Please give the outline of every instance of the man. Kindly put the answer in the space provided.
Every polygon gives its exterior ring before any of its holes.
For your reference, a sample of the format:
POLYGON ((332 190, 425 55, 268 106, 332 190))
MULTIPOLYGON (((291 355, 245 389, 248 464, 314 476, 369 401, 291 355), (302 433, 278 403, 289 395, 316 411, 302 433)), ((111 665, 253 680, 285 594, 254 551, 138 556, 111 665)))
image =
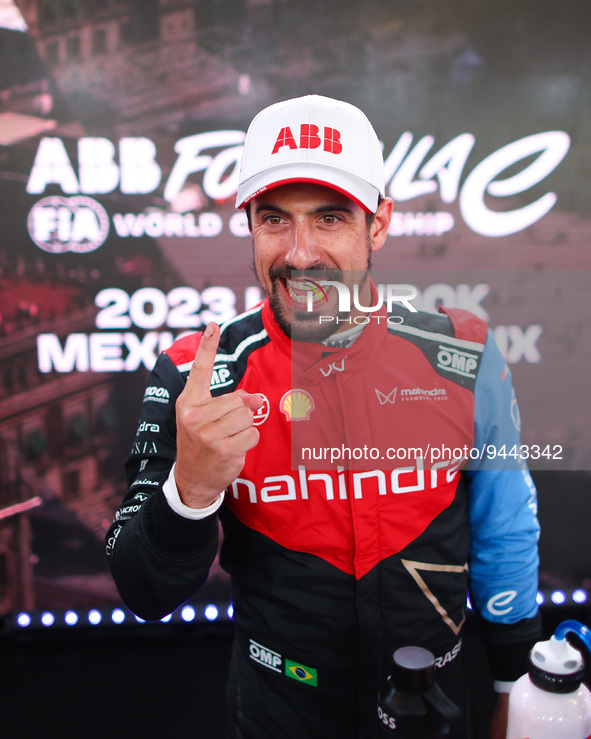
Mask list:
MULTIPOLYGON (((127 467, 130 489, 106 538, 111 567, 124 602, 144 619, 160 619, 194 594, 206 578, 217 549, 218 515, 224 527, 221 564, 232 576, 236 635, 228 688, 228 736, 248 739, 378 737, 376 698, 389 672, 393 650, 404 645, 424 646, 436 656, 438 683, 464 709, 461 640, 467 589, 481 624, 497 686, 501 690, 526 670, 526 652, 538 636, 535 489, 520 459, 513 470, 486 459, 474 461, 469 449, 519 448, 518 418, 510 374, 482 320, 456 309, 436 315, 417 313, 403 297, 384 308, 384 295, 368 276, 371 254, 385 244, 393 201, 385 197, 383 161, 378 138, 364 114, 349 104, 318 96, 307 96, 268 107, 252 121, 245 143, 236 205, 246 208, 254 245, 254 268, 267 297, 264 303, 219 327, 210 323, 202 334, 179 340, 157 360, 144 401, 139 433, 150 453, 130 456, 127 467), (428 449, 464 448, 463 458, 429 459, 428 449), (224 383, 211 384, 215 366, 226 369, 224 383), (399 450, 413 447, 416 457, 404 459, 399 450), (340 450, 338 462, 326 457, 327 450, 340 450)), ((500 697, 490 736, 504 737, 507 693, 500 697)))

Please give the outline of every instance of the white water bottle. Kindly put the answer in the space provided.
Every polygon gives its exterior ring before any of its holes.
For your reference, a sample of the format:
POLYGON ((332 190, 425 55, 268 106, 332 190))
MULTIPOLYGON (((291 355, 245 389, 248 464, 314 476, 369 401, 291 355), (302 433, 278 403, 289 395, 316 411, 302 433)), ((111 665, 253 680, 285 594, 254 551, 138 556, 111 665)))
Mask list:
MULTIPOLYGON (((531 650, 529 660, 530 664, 529 673, 519 678, 510 692, 507 739, 591 739, 591 692, 582 682, 585 669, 583 658, 580 652, 569 644, 564 637, 559 637, 559 626, 554 635, 547 641, 538 642, 531 650)), ((574 624, 578 623, 570 621, 563 624, 574 624)))

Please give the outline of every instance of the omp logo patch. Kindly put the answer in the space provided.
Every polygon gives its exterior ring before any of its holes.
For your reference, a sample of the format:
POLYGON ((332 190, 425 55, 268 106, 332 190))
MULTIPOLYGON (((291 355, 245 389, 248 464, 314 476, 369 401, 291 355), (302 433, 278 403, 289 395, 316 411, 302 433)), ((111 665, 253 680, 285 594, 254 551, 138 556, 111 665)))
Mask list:
POLYGON ((265 667, 276 672, 280 673, 282 672, 283 660, 282 656, 278 653, 263 646, 251 639, 249 639, 249 655, 252 660, 265 667))
POLYGON ((231 377, 231 373, 226 363, 214 365, 210 387, 211 390, 224 387, 231 385, 235 381, 231 377))
POLYGON ((479 355, 472 352, 462 351, 456 348, 443 345, 439 345, 437 357, 437 367, 446 371, 454 373, 465 377, 476 378, 475 370, 478 365, 479 355))
POLYGON ((249 641, 249 655, 252 660, 258 664, 270 670, 288 678, 294 680, 314 686, 318 686, 318 678, 317 669, 285 658, 279 653, 264 646, 250 638, 249 641))

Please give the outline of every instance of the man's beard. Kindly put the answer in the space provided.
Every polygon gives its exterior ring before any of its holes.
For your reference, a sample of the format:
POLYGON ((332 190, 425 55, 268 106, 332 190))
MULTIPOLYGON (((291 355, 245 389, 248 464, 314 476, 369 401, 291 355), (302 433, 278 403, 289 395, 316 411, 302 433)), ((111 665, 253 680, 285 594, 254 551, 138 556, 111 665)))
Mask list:
MULTIPOLYGON (((271 267, 269 271, 269 279, 271 283, 271 292, 267 294, 270 307, 276 322, 287 337, 294 341, 305 342, 322 342, 341 328, 348 328, 358 324, 350 322, 349 312, 339 311, 336 304, 324 311, 315 310, 311 311, 286 308, 282 298, 283 289, 282 282, 293 278, 303 282, 306 278, 312 283, 321 283, 326 280, 348 284, 347 276, 343 271, 320 264, 305 270, 298 270, 287 263, 277 267, 271 267), (320 320, 320 315, 326 316, 325 320, 320 320)), ((367 281, 371 264, 371 252, 368 248, 366 269, 355 271, 356 280, 360 290, 367 281)), ((353 295, 353 288, 350 284, 350 294, 353 295)), ((336 289, 328 287, 328 291, 336 289)))

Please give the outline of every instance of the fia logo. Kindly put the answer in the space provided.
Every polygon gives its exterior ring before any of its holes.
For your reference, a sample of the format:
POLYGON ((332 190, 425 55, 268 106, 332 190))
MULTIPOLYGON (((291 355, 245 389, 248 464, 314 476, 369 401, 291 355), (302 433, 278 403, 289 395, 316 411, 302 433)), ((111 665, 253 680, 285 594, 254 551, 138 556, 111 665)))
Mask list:
POLYGON ((27 225, 30 237, 41 250, 56 254, 62 254, 70 251, 81 254, 93 251, 101 246, 107 238, 110 226, 108 214, 96 200, 83 196, 64 197, 58 196, 49 196, 35 203, 28 216, 27 225))

